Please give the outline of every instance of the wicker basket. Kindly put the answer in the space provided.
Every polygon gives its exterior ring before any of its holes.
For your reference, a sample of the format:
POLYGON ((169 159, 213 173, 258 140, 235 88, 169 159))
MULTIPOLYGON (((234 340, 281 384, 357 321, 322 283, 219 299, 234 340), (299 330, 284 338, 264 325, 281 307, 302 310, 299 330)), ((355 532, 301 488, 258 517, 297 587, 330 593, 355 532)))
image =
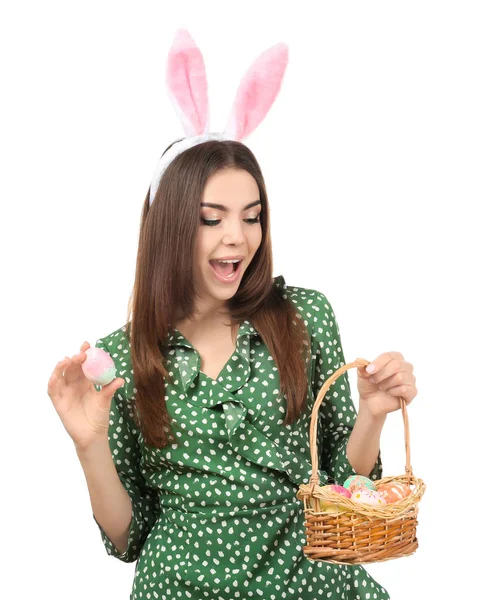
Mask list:
POLYGON ((405 475, 384 478, 373 483, 377 485, 390 482, 401 482, 411 487, 411 493, 408 497, 390 504, 375 506, 359 504, 344 496, 320 486, 316 440, 318 413, 319 407, 331 385, 347 370, 354 367, 366 367, 370 362, 359 357, 355 362, 347 364, 338 369, 325 382, 318 395, 313 408, 310 429, 310 441, 312 472, 309 484, 301 485, 297 493, 297 498, 303 501, 304 507, 307 545, 302 548, 307 558, 338 564, 360 564, 383 561, 410 555, 415 552, 418 546, 416 535, 418 504, 425 490, 425 485, 422 480, 414 477, 410 463, 409 428, 405 401, 400 399, 404 423, 405 435, 406 462, 405 475), (335 512, 321 512, 320 500, 335 503, 335 512))

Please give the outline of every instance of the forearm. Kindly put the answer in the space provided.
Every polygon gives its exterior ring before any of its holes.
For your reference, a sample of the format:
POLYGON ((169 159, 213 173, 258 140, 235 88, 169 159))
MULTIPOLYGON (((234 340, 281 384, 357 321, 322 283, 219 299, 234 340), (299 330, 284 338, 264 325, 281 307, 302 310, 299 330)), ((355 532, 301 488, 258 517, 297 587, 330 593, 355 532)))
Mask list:
POLYGON ((347 445, 347 457, 354 470, 359 474, 367 477, 371 472, 376 462, 380 447, 380 437, 382 429, 386 419, 385 415, 381 417, 376 417, 363 410, 359 410, 354 426, 347 445))
POLYGON ((82 466, 87 482, 93 513, 97 521, 116 548, 122 553, 127 549, 128 541, 128 534, 132 516, 132 507, 131 500, 120 480, 111 455, 108 438, 105 443, 101 443, 88 449, 75 449, 82 466))

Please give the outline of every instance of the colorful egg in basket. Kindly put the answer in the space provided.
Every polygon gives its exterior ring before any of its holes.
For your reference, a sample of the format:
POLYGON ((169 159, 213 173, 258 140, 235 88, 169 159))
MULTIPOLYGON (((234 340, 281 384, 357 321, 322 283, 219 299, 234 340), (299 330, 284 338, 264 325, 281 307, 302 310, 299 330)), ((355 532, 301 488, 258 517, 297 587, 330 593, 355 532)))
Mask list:
POLYGON ((383 478, 376 481, 357 475, 351 476, 344 483, 346 489, 353 492, 351 497, 339 494, 332 488, 341 486, 320 485, 318 470, 317 431, 319 407, 331 385, 348 369, 356 367, 366 367, 370 361, 359 358, 354 362, 342 366, 329 377, 322 387, 315 401, 310 426, 310 442, 312 473, 309 483, 300 485, 296 496, 304 505, 306 545, 302 548, 306 557, 313 560, 337 564, 362 564, 382 561, 407 556, 414 553, 418 547, 416 532, 417 524, 418 504, 424 494, 426 486, 422 480, 414 476, 410 463, 409 428, 405 401, 400 398, 405 432, 406 466, 404 475, 383 478))
MULTIPOLYGON (((349 509, 338 502, 338 498, 331 500, 320 500, 320 509, 322 512, 333 513, 347 512, 349 509)), ((327 490, 340 495, 349 499, 351 496, 350 492, 342 486, 333 484, 333 485, 324 486, 323 490, 327 490)))
POLYGON ((384 497, 377 491, 372 490, 365 488, 358 488, 352 493, 351 500, 360 504, 365 504, 375 506, 383 505, 387 503, 384 497))
POLYGON ((378 489, 379 493, 384 497, 387 503, 393 503, 403 499, 410 495, 412 493, 409 487, 403 483, 399 482, 388 482, 380 485, 378 489))
POLYGON ((343 487, 348 490, 351 494, 356 490, 363 487, 373 491, 378 490, 374 482, 368 478, 360 475, 352 475, 343 483, 343 487))

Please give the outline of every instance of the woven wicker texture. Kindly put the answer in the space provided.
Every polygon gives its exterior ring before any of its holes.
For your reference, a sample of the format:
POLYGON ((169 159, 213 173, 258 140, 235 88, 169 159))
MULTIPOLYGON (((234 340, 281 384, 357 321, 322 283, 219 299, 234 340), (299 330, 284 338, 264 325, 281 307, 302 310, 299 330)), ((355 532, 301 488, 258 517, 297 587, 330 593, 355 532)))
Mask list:
POLYGON ((383 478, 374 482, 377 486, 390 482, 400 482, 410 487, 411 495, 390 504, 375 506, 357 503, 344 496, 320 486, 318 473, 317 430, 319 408, 330 386, 347 370, 356 367, 366 367, 370 362, 359 357, 354 363, 349 363, 341 367, 330 376, 321 388, 314 405, 310 426, 310 442, 312 473, 309 484, 301 485, 297 493, 297 498, 303 501, 304 507, 307 545, 303 547, 304 554, 310 559, 339 564, 360 564, 383 561, 410 555, 418 548, 418 541, 416 536, 418 505, 425 490, 424 482, 414 476, 410 462, 409 425, 405 400, 400 398, 405 434, 406 465, 404 475, 383 478), (320 506, 320 500, 333 503, 335 512, 322 512, 320 506))

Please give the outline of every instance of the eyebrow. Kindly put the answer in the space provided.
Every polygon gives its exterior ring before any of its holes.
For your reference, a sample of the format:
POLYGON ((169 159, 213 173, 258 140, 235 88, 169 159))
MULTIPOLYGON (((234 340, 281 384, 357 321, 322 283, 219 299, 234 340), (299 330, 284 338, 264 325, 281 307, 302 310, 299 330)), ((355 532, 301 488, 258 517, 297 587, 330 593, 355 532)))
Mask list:
MULTIPOLYGON (((228 208, 225 206, 221 204, 203 202, 199 205, 202 207, 207 207, 214 208, 220 210, 224 212, 228 212, 228 208)), ((245 206, 243 210, 245 210, 262 203, 260 202, 262 201, 258 200, 256 201, 251 203, 245 206)))

